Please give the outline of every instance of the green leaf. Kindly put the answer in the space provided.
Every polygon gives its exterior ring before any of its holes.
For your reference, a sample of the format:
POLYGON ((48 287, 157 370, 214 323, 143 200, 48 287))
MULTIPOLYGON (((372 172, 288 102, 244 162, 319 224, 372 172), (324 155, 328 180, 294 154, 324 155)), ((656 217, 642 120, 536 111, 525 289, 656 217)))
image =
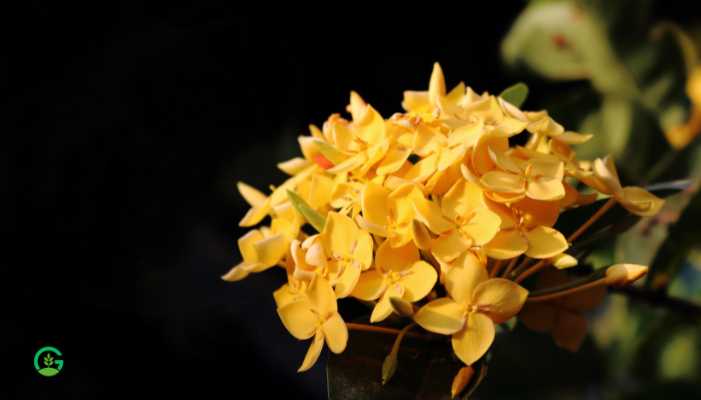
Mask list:
POLYGON ((500 97, 517 107, 521 107, 521 106, 525 101, 528 95, 529 91, 528 87, 524 82, 519 82, 503 90, 499 96, 500 97))
POLYGON ((311 225, 319 232, 323 230, 325 223, 325 219, 322 215, 317 212, 297 194, 295 192, 288 190, 287 193, 290 200, 292 204, 298 212, 300 212, 307 222, 311 225))
POLYGON ((666 289, 667 285, 672 279, 681 269, 689 254, 693 247, 698 245, 701 241, 701 233, 698 228, 699 221, 701 221, 701 191, 697 191, 693 198, 681 214, 677 222, 670 227, 667 238, 662 244, 653 261, 646 282, 646 287, 656 289, 666 289), (661 279, 662 284, 655 282, 657 279, 661 279))
POLYGON ((347 157, 342 153, 338 149, 332 145, 324 141, 320 140, 315 140, 314 142, 318 148, 321 154, 328 160, 335 165, 339 164, 344 161, 347 157))

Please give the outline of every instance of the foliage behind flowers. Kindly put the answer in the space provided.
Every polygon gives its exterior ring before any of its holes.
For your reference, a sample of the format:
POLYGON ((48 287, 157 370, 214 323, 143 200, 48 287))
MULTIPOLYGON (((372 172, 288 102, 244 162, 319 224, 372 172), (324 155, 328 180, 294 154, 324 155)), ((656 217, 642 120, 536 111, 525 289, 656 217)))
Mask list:
POLYGON ((397 341, 382 370, 383 379, 388 380, 397 368, 396 353, 403 336, 417 325, 436 337, 445 337, 456 356, 466 366, 456 371, 452 392, 455 396, 469 386, 476 367, 493 344, 497 326, 514 318, 527 303, 525 325, 537 330, 551 331, 557 344, 574 351, 580 346, 587 323, 575 333, 556 325, 553 315, 568 315, 594 305, 577 303, 576 297, 600 291, 601 287, 627 285, 646 274, 647 267, 631 264, 617 264, 578 280, 548 278, 549 274, 578 265, 585 245, 578 245, 613 209, 639 216, 654 216, 665 202, 641 187, 621 185, 613 159, 578 160, 573 147, 588 141, 591 135, 568 131, 544 111, 528 112, 519 109, 527 91, 519 84, 498 95, 478 94, 461 83, 448 92, 441 67, 435 64, 427 91, 405 91, 402 105, 405 111, 385 119, 353 91, 348 108, 350 121, 335 113, 319 128, 310 125, 311 135, 298 137, 302 156, 277 164, 290 177, 267 195, 241 182, 237 187, 251 207, 239 225, 252 228, 270 216, 270 224, 250 231, 237 241, 243 260, 222 278, 232 282, 277 266, 285 269, 289 282, 274 292, 278 315, 286 328, 297 340, 312 340, 299 372, 313 367, 325 344, 333 353, 343 353, 349 340, 348 329, 398 333, 397 341), (346 322, 338 312, 337 301, 349 296, 371 305, 370 324, 381 324, 393 315, 407 319, 403 330, 346 322), (581 211, 585 217, 572 230, 562 231, 555 228, 562 213, 581 211), (317 233, 309 235, 302 228, 306 223, 317 233))

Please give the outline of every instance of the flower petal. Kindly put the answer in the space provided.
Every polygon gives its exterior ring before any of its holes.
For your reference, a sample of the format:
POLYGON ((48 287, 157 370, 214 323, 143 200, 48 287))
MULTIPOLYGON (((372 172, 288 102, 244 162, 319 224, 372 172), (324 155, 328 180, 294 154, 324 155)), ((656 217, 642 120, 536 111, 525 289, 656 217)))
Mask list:
POLYGON ((318 319, 316 315, 312 310, 309 302, 305 300, 301 300, 287 304, 283 307, 277 309, 277 312, 285 328, 289 331, 291 335, 300 340, 303 340, 311 338, 315 332, 318 319))
POLYGON ((369 233, 364 231, 359 231, 359 235, 358 235, 355 247, 352 252, 353 254, 353 259, 359 263, 362 270, 367 270, 372 265, 373 249, 373 240, 369 233))
POLYGON ((390 302, 390 297, 402 297, 404 293, 403 287, 398 284, 394 284, 389 287, 382 296, 375 306, 371 315, 370 320, 371 323, 381 322, 392 314, 393 310, 392 306, 390 302))
POLYGON ((388 202, 389 191, 383 187, 369 181, 364 187, 361 198, 361 204, 363 216, 366 221, 372 224, 383 226, 387 224, 389 215, 388 202))
POLYGON ((540 259, 553 257, 565 251, 569 246, 564 236, 558 231, 552 228, 544 226, 539 226, 525 233, 528 244, 528 249, 525 254, 530 257, 540 259))
POLYGON ((499 193, 523 193, 526 185, 526 181, 522 176, 511 173, 493 170, 485 173, 480 179, 480 183, 488 190, 499 193))
POLYGON ((453 228, 453 224, 442 216, 441 208, 434 202, 429 200, 422 196, 414 196, 414 202, 415 218, 425 224, 433 233, 438 234, 445 232, 453 228))
POLYGON ((359 264, 355 262, 351 263, 344 263, 344 267, 343 271, 336 281, 334 287, 335 293, 337 298, 344 298, 350 295, 356 286, 361 274, 361 268, 359 264))
POLYGON ((450 335, 460 331, 465 326, 464 306, 447 297, 444 297, 430 302, 419 309, 414 316, 414 321, 426 330, 439 334, 450 335))
POLYGON ((553 178, 541 177, 539 178, 530 179, 527 183, 526 192, 527 197, 535 200, 548 201, 553 201, 563 199, 565 196, 565 189, 561 180, 553 178))
POLYGON ((307 296, 311 305, 317 312, 320 317, 323 318, 337 311, 337 306, 336 297, 332 288, 328 281, 324 278, 318 275, 311 283, 307 290, 307 296))
POLYGON ((360 231, 356 224, 347 216, 334 212, 329 212, 327 216, 323 231, 320 235, 323 244, 327 255, 331 256, 346 257, 350 255, 350 250, 351 246, 356 240, 360 231))
POLYGON ((415 302, 423 298, 431 292, 437 280, 437 273, 434 267, 424 261, 416 261, 406 272, 407 274, 401 278, 401 283, 404 288, 404 294, 403 299, 411 302, 415 302))
POLYGON ((267 197, 261 192, 249 185, 240 181, 237 183, 237 187, 241 195, 251 207, 255 207, 261 205, 266 201, 267 197))
POLYGON ((492 278, 481 283, 475 289, 472 298, 472 304, 477 305, 482 313, 489 316, 494 322, 498 324, 506 321, 518 313, 522 307, 528 295, 528 291, 519 285, 509 280, 501 278, 492 278))
POLYGON ((332 352, 337 354, 342 352, 345 350, 348 338, 348 330, 346 324, 338 313, 334 313, 330 318, 326 320, 322 326, 322 329, 327 345, 332 352))
MULTIPOLYGON (((271 236, 253 244, 256 251, 258 260, 264 267, 269 267, 277 264, 287 251, 289 243, 283 234, 276 234, 278 235, 271 236)), ((258 272, 262 270, 261 267, 254 272, 258 272)))
POLYGON ((303 372, 308 370, 316 363, 323 348, 324 339, 324 335, 321 331, 317 331, 311 344, 306 354, 302 364, 299 368, 297 372, 303 372))
POLYGON ((488 256, 495 259, 510 259, 519 256, 528 250, 528 242, 518 230, 508 230, 506 231, 501 231, 488 243, 484 247, 485 250, 488 256))
POLYGON ((384 271, 400 271, 408 268, 420 259, 419 252, 413 242, 410 242, 400 247, 392 247, 389 240, 386 240, 378 247, 375 258, 375 263, 376 267, 384 271))
POLYGON ((464 252, 470 248, 472 244, 470 239, 465 237, 457 230, 452 230, 446 234, 439 236, 432 241, 431 248, 432 254, 439 260, 446 263, 450 263, 464 252))
POLYGON ((485 315, 480 313, 473 313, 469 315, 465 328, 453 336, 451 341, 453 349, 458 357, 467 365, 471 365, 485 354, 493 342, 495 334, 495 326, 491 319, 485 315))
POLYGON ((621 205, 632 213, 641 216, 653 216, 657 214, 664 204, 664 200, 639 187, 626 187, 622 189, 622 198, 621 205))
POLYGON ((495 235, 499 232, 499 228, 502 222, 498 214, 485 207, 481 207, 473 210, 473 216, 468 222, 459 228, 462 233, 472 239, 475 245, 481 246, 487 243, 493 239, 495 235))
POLYGON ((221 278, 226 281, 232 282, 239 281, 245 278, 252 272, 257 269, 261 268, 261 264, 257 263, 251 263, 243 262, 231 268, 225 275, 224 274, 221 278))
POLYGON ((387 283, 384 276, 378 271, 373 269, 361 274, 357 283, 351 295, 361 300, 370 301, 378 299, 385 291, 387 287, 387 283))
POLYGON ((476 256, 470 252, 466 252, 456 264, 456 265, 449 269, 445 277, 445 287, 449 295, 457 302, 463 304, 470 300, 475 288, 481 283, 487 280, 488 276, 485 266, 481 264, 476 256))
POLYGON ((415 245, 421 250, 430 250, 431 246, 432 239, 425 225, 417 220, 412 220, 412 237, 415 245))

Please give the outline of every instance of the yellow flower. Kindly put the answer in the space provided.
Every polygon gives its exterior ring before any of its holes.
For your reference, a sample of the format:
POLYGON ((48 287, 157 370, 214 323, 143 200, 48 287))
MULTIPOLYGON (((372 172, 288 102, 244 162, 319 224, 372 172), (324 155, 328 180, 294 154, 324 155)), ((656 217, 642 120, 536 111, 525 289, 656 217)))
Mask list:
POLYGON ((620 182, 616 168, 611 157, 607 157, 604 159, 597 159, 593 161, 592 171, 582 171, 578 177, 581 181, 603 194, 610 195, 616 199, 622 206, 632 213, 642 216, 652 216, 657 214, 664 204, 664 200, 657 197, 640 187, 633 186, 623 187, 620 182))
POLYGON ((696 138, 701 132, 701 66, 696 66, 691 73, 688 79, 686 87, 687 94, 691 101, 692 105, 689 118, 687 122, 681 125, 675 127, 664 132, 668 141, 675 149, 680 150, 684 148, 696 138))
POLYGON ((243 260, 221 278, 228 281, 238 281, 245 278, 251 273, 255 273, 264 271, 279 263, 286 254, 291 238, 297 235, 300 226, 295 226, 286 219, 279 218, 272 221, 271 228, 263 228, 250 231, 243 236, 238 241, 238 246, 243 260))
POLYGON ((528 291, 512 281, 500 278, 488 279, 486 269, 481 265, 469 262, 463 265, 451 268, 447 274, 445 286, 449 296, 432 301, 421 308, 414 317, 415 321, 425 329, 438 334, 452 335, 452 346, 457 356, 467 365, 471 365, 486 353, 493 341, 495 333, 495 325, 504 322, 518 313, 527 298, 528 291))
POLYGON ((393 297, 410 303, 420 300, 430 293, 437 280, 436 270, 429 264, 419 259, 418 249, 411 242, 401 247, 393 248, 386 239, 378 248, 375 260, 375 268, 362 274, 357 285, 352 293, 352 296, 365 301, 372 301, 380 299, 375 306, 370 318, 370 322, 380 322, 389 316, 392 312, 392 306, 389 299, 393 297))
POLYGON ((498 232, 501 224, 501 218, 488 207, 483 191, 480 187, 460 179, 446 194, 441 201, 442 214, 455 224, 455 228, 436 238, 431 245, 432 254, 441 262, 449 263, 473 246, 482 246, 491 241, 498 232))
POLYGON ((313 339, 301 366, 298 370, 300 372, 309 370, 318 359, 325 341, 331 352, 340 353, 345 349, 348 338, 348 331, 345 323, 338 312, 334 293, 328 281, 321 277, 316 277, 306 291, 304 297, 292 301, 277 309, 278 314, 282 322, 291 335, 300 340, 313 339))
POLYGON ((369 233, 358 228, 354 221, 344 215, 329 211, 323 231, 319 236, 320 241, 323 246, 323 250, 319 250, 319 256, 328 256, 329 269, 335 272, 333 281, 336 295, 340 298, 350 295, 357 283, 362 271, 366 270, 371 267, 373 256, 373 241, 369 233))
POLYGON ((568 242, 560 232, 551 227, 555 222, 559 213, 559 204, 555 202, 539 202, 528 199, 524 199, 509 207, 502 205, 493 205, 492 209, 501 217, 501 225, 500 230, 491 241, 485 244, 484 248, 488 256, 495 259, 509 259, 524 254, 529 257, 538 259, 551 258, 565 251, 569 246, 568 242))

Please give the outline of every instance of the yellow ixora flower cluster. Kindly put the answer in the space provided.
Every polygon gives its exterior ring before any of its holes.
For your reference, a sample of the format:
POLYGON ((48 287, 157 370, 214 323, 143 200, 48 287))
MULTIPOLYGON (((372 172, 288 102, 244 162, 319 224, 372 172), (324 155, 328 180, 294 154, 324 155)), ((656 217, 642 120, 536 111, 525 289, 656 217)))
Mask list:
MULTIPOLYGON (((250 231, 237 241, 243 260, 222 278, 233 282, 278 265, 287 271, 288 282, 273 293, 281 321, 297 340, 313 339, 299 371, 308 370, 316 361, 325 343, 336 354, 346 348, 349 328, 337 311, 337 299, 351 297, 374 304, 369 322, 378 324, 394 313, 410 318, 421 327, 436 334, 450 335, 454 353, 469 366, 485 355, 495 337, 495 326, 517 315, 530 295, 520 282, 546 266, 564 268, 576 265, 576 258, 566 254, 570 243, 588 227, 587 223, 568 239, 553 227, 561 211, 593 202, 599 195, 611 197, 607 207, 617 202, 634 214, 647 216, 657 213, 663 201, 641 188, 621 186, 612 159, 580 161, 571 146, 587 141, 591 136, 567 131, 544 111, 526 113, 499 96, 476 93, 462 83, 447 92, 441 66, 435 64, 427 91, 406 91, 402 105, 405 110, 386 119, 353 91, 347 108, 351 120, 332 114, 320 129, 310 125, 311 135, 298 137, 303 156, 277 164, 290 178, 266 195, 242 182, 237 186, 251 208, 239 224, 250 228, 270 216, 271 224, 250 231), (310 236, 300 229, 307 222, 319 232, 310 236), (520 146, 509 143, 516 135, 521 135, 520 146), (580 193, 575 186, 586 185, 590 193, 580 193)), ((585 290, 598 285, 627 284, 645 274, 645 267, 621 263, 600 279, 584 285, 585 290)), ((561 293, 580 290, 576 287, 561 293)))

